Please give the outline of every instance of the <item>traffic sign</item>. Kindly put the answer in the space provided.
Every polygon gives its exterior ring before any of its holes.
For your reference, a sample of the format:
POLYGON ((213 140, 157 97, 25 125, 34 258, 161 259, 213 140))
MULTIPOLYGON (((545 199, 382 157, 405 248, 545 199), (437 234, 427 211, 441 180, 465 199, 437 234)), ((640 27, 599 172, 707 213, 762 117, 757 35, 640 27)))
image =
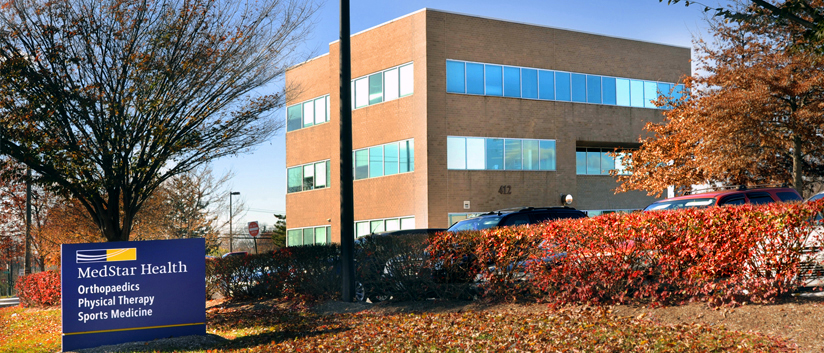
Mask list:
POLYGON ((259 226, 257 221, 253 221, 248 223, 248 229, 249 233, 252 237, 256 237, 259 233, 259 226))

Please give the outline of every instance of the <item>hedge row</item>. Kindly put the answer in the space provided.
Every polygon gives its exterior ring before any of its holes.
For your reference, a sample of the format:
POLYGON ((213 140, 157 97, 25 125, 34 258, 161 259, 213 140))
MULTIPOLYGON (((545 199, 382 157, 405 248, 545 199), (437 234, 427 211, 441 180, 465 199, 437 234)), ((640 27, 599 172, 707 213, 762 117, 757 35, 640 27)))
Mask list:
POLYGON ((823 203, 809 204, 780 204, 624 214, 611 214, 589 219, 567 220, 514 228, 500 228, 481 232, 453 234, 445 233, 433 238, 430 252, 444 254, 436 263, 460 263, 459 258, 477 258, 484 266, 479 275, 482 279, 481 294, 491 300, 527 298, 558 303, 615 303, 638 302, 661 304, 685 300, 705 300, 713 304, 770 301, 780 295, 796 290, 805 274, 800 270, 805 247, 821 244, 820 233, 813 231, 819 224, 823 203))
POLYGON ((60 304, 61 296, 60 271, 45 271, 38 273, 19 277, 15 286, 20 303, 24 307, 36 306, 41 307, 55 306, 60 304))
MULTIPOLYGON (((824 202, 809 204, 781 204, 606 215, 594 218, 551 222, 538 225, 492 229, 478 232, 440 233, 436 235, 375 236, 358 239, 355 245, 356 276, 359 294, 375 301, 391 298, 398 300, 418 300, 431 297, 458 298, 480 297, 487 300, 533 300, 556 303, 629 303, 667 304, 687 300, 703 300, 711 303, 768 302, 781 295, 796 290, 806 275, 805 250, 821 244, 820 217, 824 202)), ((339 298, 341 291, 341 257, 339 245, 334 244, 283 248, 268 254, 226 258, 207 261, 207 298, 217 293, 238 299, 265 297, 339 298)), ((59 272, 51 271, 21 278, 16 287, 24 305, 58 305, 60 300, 59 272)))
MULTIPOLYGON (((207 297, 218 292, 224 296, 239 299, 262 297, 300 297, 318 299, 340 298, 341 292, 342 276, 340 248, 337 244, 281 248, 269 254, 232 257, 207 261, 207 297)), ((360 238, 355 244, 355 271, 358 295, 370 298, 373 302, 390 298, 398 300, 412 300, 433 297, 468 297, 470 282, 466 280, 459 283, 447 282, 442 271, 434 270, 427 252, 427 235, 413 235, 360 238)))

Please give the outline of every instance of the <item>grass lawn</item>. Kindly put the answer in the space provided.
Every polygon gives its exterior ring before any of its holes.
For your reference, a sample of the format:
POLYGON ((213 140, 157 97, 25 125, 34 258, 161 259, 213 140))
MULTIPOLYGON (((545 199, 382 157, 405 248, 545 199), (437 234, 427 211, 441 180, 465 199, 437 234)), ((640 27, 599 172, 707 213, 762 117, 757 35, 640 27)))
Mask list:
MULTIPOLYGON (((371 312, 323 315, 306 310, 292 310, 283 307, 262 305, 240 306, 227 305, 210 309, 207 313, 208 332, 228 339, 208 351, 251 352, 299 351, 307 352, 342 351, 392 352, 403 351, 426 352, 499 351, 569 351, 604 352, 626 351, 639 352, 778 352, 795 351, 784 340, 726 330, 720 327, 694 324, 673 326, 659 325, 643 319, 614 316, 602 310, 582 311, 564 310, 540 312, 514 312, 472 311, 445 313, 404 313, 382 314, 371 312)), ((0 352, 54 352, 60 349, 60 311, 53 309, 0 308, 0 352)))

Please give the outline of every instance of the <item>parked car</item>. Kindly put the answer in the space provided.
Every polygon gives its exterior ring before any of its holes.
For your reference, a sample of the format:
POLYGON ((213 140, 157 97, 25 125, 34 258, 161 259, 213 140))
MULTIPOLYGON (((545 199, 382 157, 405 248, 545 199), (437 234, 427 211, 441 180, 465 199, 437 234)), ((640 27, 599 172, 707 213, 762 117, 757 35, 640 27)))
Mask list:
POLYGON ((244 251, 240 251, 236 252, 230 252, 222 255, 222 258, 224 258, 232 256, 244 256, 248 255, 248 252, 244 251))
POLYGON ((425 263, 430 258, 426 252, 426 240, 436 234, 447 230, 442 228, 428 228, 424 229, 412 229, 381 232, 358 238, 355 242, 356 280, 355 299, 359 301, 367 301, 376 302, 386 300, 411 286, 424 277, 429 278, 429 274, 423 273, 426 269, 425 263))
POLYGON ((585 213, 570 207, 564 206, 558 206, 554 207, 534 207, 512 208, 495 211, 483 214, 476 217, 457 222, 446 230, 450 232, 455 232, 471 230, 480 230, 502 226, 512 226, 541 223, 546 221, 562 219, 583 218, 587 217, 585 213))
MULTIPOLYGON (((802 253, 800 268, 801 277, 804 286, 813 287, 819 287, 824 286, 824 244, 821 243, 824 241, 824 219, 820 213, 811 221, 816 225, 814 229, 806 239, 802 253)), ((814 202, 824 197, 824 192, 821 192, 807 199, 806 203, 814 202)))
POLYGON ((723 206, 749 204, 765 204, 777 202, 800 202, 804 200, 799 193, 794 189, 790 188, 759 188, 749 189, 745 187, 738 187, 733 190, 719 190, 702 193, 692 194, 680 196, 654 202, 645 208, 644 211, 672 210, 686 208, 702 208, 716 206, 723 206))
POLYGON ((824 198, 824 191, 822 191, 812 196, 805 201, 806 202, 811 202, 816 201, 820 199, 824 198))

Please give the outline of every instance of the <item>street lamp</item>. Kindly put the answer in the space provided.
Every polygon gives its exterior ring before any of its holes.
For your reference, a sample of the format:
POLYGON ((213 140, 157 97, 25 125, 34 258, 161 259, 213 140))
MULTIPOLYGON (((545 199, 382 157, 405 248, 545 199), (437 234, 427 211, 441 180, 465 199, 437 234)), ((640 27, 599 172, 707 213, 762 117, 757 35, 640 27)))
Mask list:
POLYGON ((232 196, 235 195, 240 195, 240 192, 230 192, 229 196, 230 202, 230 220, 229 218, 230 224, 230 235, 229 233, 230 241, 230 252, 233 252, 233 243, 232 222, 233 218, 232 211, 233 213, 232 200, 232 196))

